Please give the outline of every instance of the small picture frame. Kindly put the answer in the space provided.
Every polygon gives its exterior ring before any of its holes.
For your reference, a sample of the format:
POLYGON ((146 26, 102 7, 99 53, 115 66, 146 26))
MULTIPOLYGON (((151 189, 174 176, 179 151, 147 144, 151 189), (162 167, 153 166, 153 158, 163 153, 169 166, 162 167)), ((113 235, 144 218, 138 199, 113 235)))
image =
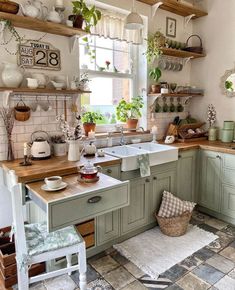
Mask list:
POLYGON ((176 36, 176 19, 168 17, 166 17, 166 36, 175 38, 176 36))

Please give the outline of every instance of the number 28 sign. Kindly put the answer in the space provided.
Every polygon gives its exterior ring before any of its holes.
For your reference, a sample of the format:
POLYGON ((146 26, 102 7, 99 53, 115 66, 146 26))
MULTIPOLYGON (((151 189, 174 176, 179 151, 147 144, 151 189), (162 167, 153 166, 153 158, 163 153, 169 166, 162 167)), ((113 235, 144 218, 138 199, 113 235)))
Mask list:
POLYGON ((51 44, 47 43, 30 41, 25 44, 23 44, 19 45, 19 52, 18 65, 22 65, 26 68, 44 69, 53 70, 61 70, 61 63, 60 52, 59 50, 54 48, 51 44))

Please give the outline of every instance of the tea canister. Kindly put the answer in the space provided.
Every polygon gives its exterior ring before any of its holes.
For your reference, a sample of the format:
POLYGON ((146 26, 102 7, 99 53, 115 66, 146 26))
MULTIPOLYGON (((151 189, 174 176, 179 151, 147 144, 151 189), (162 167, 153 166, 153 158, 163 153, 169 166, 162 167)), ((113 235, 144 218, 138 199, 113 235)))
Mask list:
POLYGON ((234 130, 230 130, 222 129, 221 134, 221 141, 225 143, 229 143, 233 141, 234 137, 234 130))

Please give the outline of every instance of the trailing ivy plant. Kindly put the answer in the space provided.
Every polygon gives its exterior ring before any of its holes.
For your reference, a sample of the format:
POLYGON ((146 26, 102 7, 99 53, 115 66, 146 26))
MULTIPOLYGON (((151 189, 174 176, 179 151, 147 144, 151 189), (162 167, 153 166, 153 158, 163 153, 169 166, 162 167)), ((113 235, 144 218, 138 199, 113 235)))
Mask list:
POLYGON ((166 46, 165 45, 165 38, 163 34, 159 31, 158 31, 154 34, 150 34, 147 39, 147 50, 145 53, 148 63, 152 63, 155 59, 155 58, 159 58, 162 53, 162 47, 166 46))

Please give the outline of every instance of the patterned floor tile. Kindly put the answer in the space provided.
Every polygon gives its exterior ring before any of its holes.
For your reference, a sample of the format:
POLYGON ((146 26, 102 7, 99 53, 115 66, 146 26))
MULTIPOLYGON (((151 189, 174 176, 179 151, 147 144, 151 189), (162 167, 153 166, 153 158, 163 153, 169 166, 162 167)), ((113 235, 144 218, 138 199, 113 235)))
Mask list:
POLYGON ((147 288, 142 284, 138 281, 135 281, 130 284, 121 289, 122 290, 147 290, 147 288))
POLYGON ((176 281, 188 272, 185 268, 177 264, 178 265, 175 265, 168 270, 161 274, 163 277, 167 278, 173 282, 174 283, 176 281))
POLYGON ((198 277, 210 284, 213 284, 220 280, 224 275, 222 272, 209 265, 201 264, 203 265, 201 265, 192 271, 192 273, 196 275, 198 277))
POLYGON ((229 246, 229 247, 226 248, 220 252, 220 256, 221 255, 231 260, 235 263, 235 248, 229 246))
POLYGON ((226 227, 228 226, 228 224, 220 220, 213 218, 206 220, 205 223, 206 224, 210 226, 219 230, 221 230, 226 227))
POLYGON ((124 266, 128 272, 130 272, 134 277, 138 279, 139 278, 145 275, 145 273, 134 264, 131 262, 129 262, 124 265, 124 266))
POLYGON ((117 251, 115 250, 116 251, 111 253, 111 257, 121 265, 124 265, 129 262, 129 260, 123 256, 117 251))
MULTIPOLYGON (((87 273, 86 271, 87 279, 87 283, 89 283, 99 278, 100 276, 101 275, 92 268, 94 267, 91 267, 88 263, 87 266, 87 273)), ((79 285, 79 272, 77 271, 72 273, 71 277, 76 284, 79 285)))
POLYGON ((188 270, 189 271, 193 270, 196 267, 200 265, 203 261, 201 260, 197 257, 193 255, 192 255, 181 262, 180 265, 181 266, 188 270))
POLYGON ((220 251, 229 245, 234 239, 232 236, 225 233, 221 231, 217 231, 219 232, 216 232, 216 235, 220 237, 207 246, 207 248, 208 248, 216 253, 220 251))
POLYGON ((93 256, 88 259, 88 263, 93 262, 91 261, 97 260, 101 258, 106 256, 107 255, 105 251, 102 252, 97 254, 93 256))
POLYGON ((234 279, 235 281, 235 269, 233 269, 229 274, 228 272, 228 276, 234 279))
POLYGON ((149 289, 153 290, 164 289, 168 289, 169 286, 172 285, 172 281, 165 277, 161 275, 156 279, 154 279, 147 275, 142 276, 139 280, 143 285, 149 289))
POLYGON ((45 282, 44 283, 47 290, 74 290, 78 287, 77 286, 73 280, 66 274, 65 275, 59 276, 58 277, 45 280, 45 282))
POLYGON ((102 275, 111 271, 115 269, 120 266, 116 261, 109 256, 104 256, 104 257, 97 259, 99 260, 94 260, 90 262, 91 266, 98 272, 102 275))
POLYGON ((199 224, 198 227, 208 232, 210 232, 214 234, 218 231, 218 229, 211 226, 207 224, 203 223, 204 224, 199 224))
POLYGON ((211 285, 197 277, 191 273, 190 273, 186 275, 178 281, 177 280, 177 285, 179 285, 182 289, 187 290, 205 290, 209 289, 211 285))
POLYGON ((206 261, 206 264, 208 264, 212 266, 222 272, 226 274, 232 270, 235 266, 235 263, 220 255, 217 254, 215 255, 206 261))
POLYGON ((165 289, 166 290, 185 290, 179 286, 180 285, 174 284, 165 289))
POLYGON ((212 257, 215 253, 209 249, 205 247, 201 249, 193 254, 193 256, 194 256, 201 260, 201 261, 205 261, 212 257))
POLYGON ((192 217, 194 218, 192 219, 199 221, 201 223, 205 223, 205 221, 209 220, 211 217, 205 214, 201 213, 197 211, 193 211, 192 217))
POLYGON ((229 246, 235 248, 235 241, 234 241, 230 244, 229 245, 229 246))
POLYGON ((105 252, 108 256, 109 255, 114 252, 116 252, 116 250, 112 247, 111 247, 107 249, 106 248, 105 252))
POLYGON ((115 290, 119 290, 119 289, 123 288, 128 285, 135 281, 135 278, 126 270, 122 267, 122 266, 118 268, 104 275, 103 275, 105 280, 109 282, 115 290))
POLYGON ((102 278, 100 278, 91 282, 87 285, 87 290, 113 290, 112 286, 106 281, 102 278))
POLYGON ((222 231, 234 237, 235 239, 235 227, 230 225, 229 225, 222 230, 222 231))
MULTIPOLYGON (((31 285, 29 289, 32 290, 47 290, 44 284, 44 282, 38 282, 40 283, 35 283, 31 285)), ((0 288, 1 290, 1 286, 0 288)))
POLYGON ((223 278, 214 285, 218 290, 234 290, 235 288, 235 280, 228 276, 226 276, 223 278))

